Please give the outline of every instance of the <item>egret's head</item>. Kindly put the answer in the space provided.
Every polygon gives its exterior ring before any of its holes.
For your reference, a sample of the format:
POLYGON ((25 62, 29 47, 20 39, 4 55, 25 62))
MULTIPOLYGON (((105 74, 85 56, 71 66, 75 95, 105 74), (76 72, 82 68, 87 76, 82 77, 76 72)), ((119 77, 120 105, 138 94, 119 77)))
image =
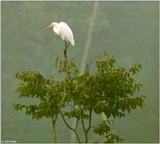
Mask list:
POLYGON ((51 24, 46 27, 48 28, 52 28, 58 24, 57 22, 52 22, 51 24))

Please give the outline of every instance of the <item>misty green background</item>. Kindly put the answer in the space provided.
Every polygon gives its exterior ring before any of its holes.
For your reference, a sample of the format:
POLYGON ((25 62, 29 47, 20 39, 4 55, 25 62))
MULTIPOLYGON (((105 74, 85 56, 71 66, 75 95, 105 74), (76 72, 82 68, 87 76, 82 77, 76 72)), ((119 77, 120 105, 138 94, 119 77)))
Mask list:
MULTIPOLYGON (((37 70, 47 77, 51 76, 53 64, 53 60, 56 55, 63 57, 63 50, 64 44, 61 39, 54 35, 51 30, 46 29, 46 26, 53 21, 66 21, 71 27, 75 37, 76 44, 74 48, 70 48, 69 53, 69 58, 75 61, 80 68, 81 66, 82 58, 87 37, 91 15, 93 10, 93 2, 2 2, 2 86, 2 140, 13 140, 19 142, 51 142, 52 131, 51 122, 50 120, 44 118, 38 121, 32 119, 21 112, 17 112, 13 109, 12 104, 19 101, 15 92, 18 82, 15 77, 16 72, 26 70, 37 70)), ((144 109, 138 109, 126 117, 116 120, 113 126, 113 131, 121 136, 124 140, 124 142, 158 142, 159 138, 158 129, 159 125, 158 120, 158 110, 159 106, 158 99, 158 46, 158 2, 99 2, 96 20, 94 24, 94 29, 92 37, 92 41, 88 56, 88 60, 96 56, 103 56, 104 51, 115 56, 118 60, 118 64, 122 66, 130 66, 135 63, 139 63, 143 65, 143 70, 137 75, 136 79, 144 85, 143 89, 140 93, 144 94, 146 98, 144 105, 144 109)), ((57 124, 58 136, 59 142, 70 142, 70 134, 60 119, 57 124)), ((95 136, 90 139, 95 139, 95 136)))

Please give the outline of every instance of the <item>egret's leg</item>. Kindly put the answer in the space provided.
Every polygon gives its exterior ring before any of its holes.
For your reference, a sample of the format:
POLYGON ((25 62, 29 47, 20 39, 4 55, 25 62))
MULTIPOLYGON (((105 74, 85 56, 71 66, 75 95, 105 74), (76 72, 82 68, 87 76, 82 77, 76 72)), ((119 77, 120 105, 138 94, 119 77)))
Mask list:
POLYGON ((65 42, 65 47, 64 52, 64 56, 67 62, 67 53, 68 45, 66 41, 65 42))

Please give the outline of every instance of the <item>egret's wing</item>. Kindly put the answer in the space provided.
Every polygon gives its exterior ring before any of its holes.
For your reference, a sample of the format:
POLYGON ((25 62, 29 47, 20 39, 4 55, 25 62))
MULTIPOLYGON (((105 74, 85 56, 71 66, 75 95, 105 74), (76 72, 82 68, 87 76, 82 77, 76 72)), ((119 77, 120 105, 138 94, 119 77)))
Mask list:
POLYGON ((60 22, 59 25, 59 29, 60 35, 62 39, 68 41, 69 41, 73 46, 75 42, 74 41, 73 33, 71 29, 66 23, 62 22, 60 22))

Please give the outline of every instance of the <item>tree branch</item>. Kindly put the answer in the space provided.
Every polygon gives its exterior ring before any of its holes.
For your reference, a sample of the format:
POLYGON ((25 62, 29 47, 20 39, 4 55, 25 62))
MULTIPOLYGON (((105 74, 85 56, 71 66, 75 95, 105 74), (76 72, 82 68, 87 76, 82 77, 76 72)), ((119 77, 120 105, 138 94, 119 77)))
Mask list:
POLYGON ((86 130, 84 122, 82 115, 83 110, 81 108, 81 122, 84 132, 86 132, 86 130))
POLYGON ((88 127, 86 131, 88 132, 90 130, 91 126, 92 113, 92 109, 91 108, 89 115, 89 123, 88 127))
POLYGON ((75 128, 74 129, 76 130, 78 126, 78 123, 79 119, 77 117, 75 128))
POLYGON ((77 132, 76 131, 77 127, 78 123, 78 118, 76 122, 76 127, 74 128, 73 128, 68 124, 63 115, 61 111, 60 113, 62 118, 66 126, 75 133, 78 143, 80 143, 80 139, 77 132))

